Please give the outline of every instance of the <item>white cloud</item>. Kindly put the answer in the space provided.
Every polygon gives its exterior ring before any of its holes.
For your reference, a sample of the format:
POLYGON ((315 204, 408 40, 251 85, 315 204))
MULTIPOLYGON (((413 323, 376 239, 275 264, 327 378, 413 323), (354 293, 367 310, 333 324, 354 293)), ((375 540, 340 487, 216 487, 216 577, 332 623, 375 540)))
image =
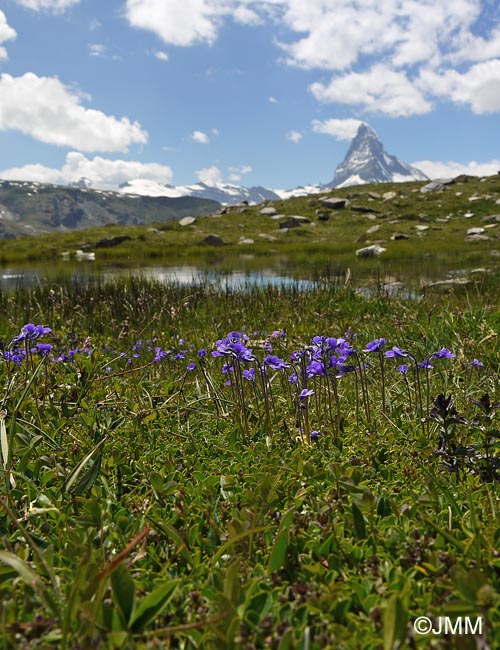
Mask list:
POLYGON ((188 46, 198 42, 205 42, 211 44, 216 40, 218 17, 220 13, 219 5, 224 3, 208 0, 127 0, 125 11, 127 19, 132 26, 152 31, 166 43, 179 46, 188 46))
POLYGON ((271 96, 269 96, 268 101, 273 104, 278 104, 279 102, 275 97, 271 96))
POLYGON ((500 160, 495 160, 487 162, 481 163, 474 161, 468 163, 432 161, 428 160, 423 160, 412 163, 412 165, 424 172, 430 179, 443 178, 452 178, 462 174, 466 174, 476 176, 487 176, 496 175, 500 168, 500 160))
MULTIPOLYGON (((16 31, 7 23, 7 19, 4 13, 0 9, 0 44, 13 39, 17 37, 16 31)), ((8 58, 8 56, 6 48, 0 45, 0 61, 8 58)))
POLYGON ((135 161, 115 160, 108 159, 97 156, 91 159, 78 152, 69 152, 66 157, 66 162, 60 169, 52 168, 36 164, 32 164, 21 167, 7 169, 0 172, 0 178, 11 180, 21 180, 54 183, 71 183, 76 182, 83 178, 87 178, 91 180, 94 186, 103 189, 117 189, 119 185, 128 181, 139 179, 144 179, 163 184, 171 183, 173 176, 171 168, 167 166, 155 163, 143 163, 135 161))
POLYGON ((244 5, 238 5, 234 11, 233 16, 234 20, 242 24, 249 25, 260 25, 263 21, 261 17, 257 12, 244 5))
POLYGON ((162 61, 168 61, 169 57, 168 53, 164 51, 156 51, 154 55, 156 58, 162 61))
POLYGON ((40 77, 32 73, 27 73, 20 77, 13 77, 4 73, 0 78, 0 130, 18 130, 42 142, 59 146, 71 147, 85 152, 98 151, 127 151, 130 145, 147 143, 148 135, 138 122, 132 122, 126 117, 119 119, 113 116, 109 116, 100 111, 82 106, 83 95, 66 86, 56 78, 40 77))
POLYGON ((20 5, 33 10, 38 11, 45 10, 52 11, 56 13, 62 12, 74 5, 78 4, 81 0, 14 0, 20 5))
POLYGON ((353 72, 342 76, 334 77, 329 84, 315 83, 310 86, 310 90, 319 101, 360 106, 371 112, 382 112, 394 117, 407 116, 428 113, 431 109, 431 105, 422 92, 409 80, 404 72, 394 70, 383 64, 376 64, 366 72, 360 73, 353 72))
POLYGON ((296 144, 303 138, 303 135, 299 132, 295 130, 291 130, 293 131, 288 132, 286 136, 288 140, 296 144))
POLYGON ((205 133, 201 131, 195 130, 190 136, 192 140, 201 144, 207 144, 209 141, 208 135, 205 133))
POLYGON ((210 166, 212 167, 202 169, 195 172, 196 176, 198 180, 210 186, 222 183, 223 181, 222 174, 220 170, 215 166, 210 166))
POLYGON ((331 135, 338 140, 345 140, 349 141, 354 138, 360 125, 365 122, 355 119, 332 119, 334 118, 322 121, 318 120, 312 120, 312 129, 315 133, 331 135))
POLYGON ((232 173, 228 176, 230 181, 235 182, 241 181, 243 175, 247 174, 253 171, 252 167, 248 165, 241 165, 237 166, 229 167, 229 171, 232 173))
POLYGON ((421 72, 421 86, 432 91, 439 96, 449 97, 458 104, 469 104, 473 112, 477 114, 491 113, 500 111, 500 58, 472 65, 466 73, 460 73, 452 69, 441 73, 428 69, 421 72))
POLYGON ((90 56, 99 57, 100 57, 104 56, 106 48, 103 44, 88 44, 87 46, 90 56))
POLYGON ((213 128, 212 127, 211 132, 214 136, 218 137, 220 134, 219 130, 217 128, 213 128))

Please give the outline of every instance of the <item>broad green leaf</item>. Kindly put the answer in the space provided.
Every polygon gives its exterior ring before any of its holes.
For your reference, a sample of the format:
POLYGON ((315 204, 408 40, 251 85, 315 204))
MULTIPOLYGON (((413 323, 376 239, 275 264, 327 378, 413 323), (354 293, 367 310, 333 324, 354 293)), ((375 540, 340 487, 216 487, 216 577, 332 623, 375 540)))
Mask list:
POLYGON ((2 458, 4 468, 7 468, 9 461, 9 442, 6 429, 5 420, 6 414, 3 410, 0 414, 0 438, 2 458))
POLYGON ((354 503, 352 505, 352 511, 354 523, 354 527, 356 535, 358 539, 366 539, 366 527, 363 515, 360 510, 358 506, 354 503))
POLYGON ((16 571, 21 578, 27 583, 33 586, 40 582, 38 575, 22 560, 16 555, 7 551, 0 551, 0 561, 6 564, 16 571))
POLYGON ((80 482, 76 483, 78 477, 94 456, 101 448, 106 439, 104 437, 82 460, 66 480, 63 486, 63 491, 67 492, 71 492, 78 495, 82 493, 87 487, 91 486, 97 477, 100 467, 100 455, 88 471, 82 478, 80 482))
POLYGON ((269 564, 269 572, 279 571, 285 563, 289 540, 289 530, 287 527, 277 535, 270 557, 269 564))
POLYGON ((119 564, 111 575, 111 582, 113 595, 124 618, 127 623, 130 621, 135 602, 135 584, 127 568, 123 564, 119 564))
POLYGON ((398 596, 394 596, 389 599, 384 615, 383 624, 383 643, 384 650, 394 650, 400 646, 400 642, 404 641, 406 634, 407 613, 404 608, 401 600, 398 596))
POLYGON ((241 587, 239 577, 239 570, 237 562, 232 562, 227 569, 224 582, 224 594, 226 598, 236 606, 239 602, 241 591, 241 587))
POLYGON ((151 593, 140 601, 130 621, 130 627, 135 632, 143 631, 147 625, 151 622, 168 603, 172 597, 180 580, 172 580, 162 584, 151 593))

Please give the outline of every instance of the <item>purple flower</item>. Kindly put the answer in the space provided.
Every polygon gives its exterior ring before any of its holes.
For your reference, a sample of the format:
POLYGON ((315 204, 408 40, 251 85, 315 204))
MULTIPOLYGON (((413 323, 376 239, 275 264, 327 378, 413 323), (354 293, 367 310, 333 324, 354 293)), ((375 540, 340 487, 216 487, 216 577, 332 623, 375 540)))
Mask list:
POLYGON ((288 381, 293 384, 297 384, 298 382, 298 377, 296 373, 292 373, 289 377, 288 381))
POLYGON ((372 353, 373 352, 381 352, 384 347, 386 343, 386 339, 384 338, 379 338, 381 339, 376 339, 372 341, 367 344, 364 350, 366 352, 372 353))
POLYGON ((304 388, 299 395, 299 399, 307 398, 308 397, 314 394, 314 392, 313 390, 304 388))
POLYGON ((20 334, 12 339, 10 345, 17 343, 34 340, 42 336, 51 332, 51 328, 40 325, 36 325, 29 323, 22 327, 20 334))
POLYGON ((469 365, 473 367, 484 367, 484 363, 476 359, 475 358, 469 365))
POLYGON ((167 353, 160 347, 156 347, 154 348, 155 354, 153 361, 155 362, 159 362, 159 361, 167 356, 167 353))
POLYGON ((411 356, 408 352, 394 345, 391 349, 385 352, 385 356, 389 358, 403 358, 411 356))
POLYGON ((36 348, 38 352, 38 353, 45 357, 49 355, 53 347, 51 344, 44 344, 40 343, 36 345, 36 348))
POLYGON ((398 366, 397 370, 399 371, 401 375, 406 376, 409 370, 409 366, 405 364, 401 364, 403 365, 398 366))
POLYGON ((321 362, 317 361, 312 361, 307 367, 307 377, 321 376, 325 376, 326 374, 324 366, 321 362))
POLYGON ((270 369, 278 371, 289 367, 289 365, 283 360, 276 356, 272 355, 267 355, 264 359, 264 362, 270 369))
POLYGON ((423 369, 433 369, 433 367, 430 362, 430 360, 424 359, 418 366, 418 368, 423 369))
POLYGON ((429 360, 439 359, 446 358, 455 358, 456 355, 453 353, 447 348, 440 348, 442 349, 437 352, 433 353, 429 358, 429 360))
POLYGON ((253 368, 248 368, 250 369, 245 369, 242 374, 243 374, 243 378, 244 378, 249 381, 255 381, 255 369, 253 368))
POLYGON ((205 358, 207 354, 207 350, 205 349, 202 349, 198 350, 198 356, 201 358, 205 358))
POLYGON ((194 362, 190 362, 187 367, 187 371, 191 371, 196 369, 196 365, 194 362))
POLYGON ((320 432, 316 430, 312 430, 309 435, 311 442, 316 443, 318 442, 319 436, 321 436, 321 432, 320 432))

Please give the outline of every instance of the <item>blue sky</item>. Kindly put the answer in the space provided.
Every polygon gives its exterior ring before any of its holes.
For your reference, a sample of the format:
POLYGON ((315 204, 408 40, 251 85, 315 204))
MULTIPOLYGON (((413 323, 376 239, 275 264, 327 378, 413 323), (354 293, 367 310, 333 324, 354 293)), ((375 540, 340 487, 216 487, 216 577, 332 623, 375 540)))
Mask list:
POLYGON ((200 180, 282 188, 331 180, 337 164, 342 160, 360 121, 368 122, 379 134, 387 150, 435 178, 459 173, 492 174, 500 169, 500 3, 496 0, 59 0, 0 0, 0 178, 66 183, 85 177, 108 189, 137 178, 183 186, 200 180))

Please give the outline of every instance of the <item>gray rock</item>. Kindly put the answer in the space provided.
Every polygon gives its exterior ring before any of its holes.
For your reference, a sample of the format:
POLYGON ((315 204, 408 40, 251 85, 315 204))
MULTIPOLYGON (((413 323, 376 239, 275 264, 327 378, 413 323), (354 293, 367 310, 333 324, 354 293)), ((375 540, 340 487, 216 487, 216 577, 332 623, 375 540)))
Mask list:
POLYGON ((352 211, 360 213, 368 213, 377 214, 380 212, 372 208, 359 205, 351 205, 350 208, 352 211))
POLYGON ((379 256, 386 251, 386 249, 377 244, 373 244, 373 245, 363 248, 356 250, 356 256, 364 258, 368 258, 372 257, 379 256))
POLYGON ((436 191, 443 191, 445 190, 445 186, 442 182, 438 181, 433 181, 420 188, 420 192, 422 193, 426 193, 436 191))
POLYGON ((486 223, 491 222, 500 222, 500 214, 492 214, 494 215, 489 215, 482 217, 481 221, 486 223))
POLYGON ((467 235, 465 239, 466 242, 470 242, 489 241, 491 238, 489 236, 481 234, 470 234, 472 235, 467 235))
POLYGON ((392 237, 391 235, 391 240, 395 241, 402 240, 406 240, 410 239, 410 236, 406 234, 402 233, 393 233, 392 237))
POLYGON ((330 217, 330 212, 323 211, 319 210, 316 211, 316 216, 317 220, 325 222, 329 221, 330 217))
POLYGON ((379 200, 381 199, 381 195, 377 193, 373 192, 369 192, 368 195, 369 198, 375 200, 379 200))
POLYGON ((266 233, 259 233, 259 237, 267 241, 277 241, 277 237, 274 236, 266 233))
POLYGON ((289 219, 294 219, 300 223, 311 223, 311 220, 308 218, 303 216, 297 215, 290 215, 289 219))
POLYGON ((260 210, 260 214, 264 216, 272 216, 277 214, 277 210, 273 207, 265 207, 260 210))
POLYGON ((253 239, 247 238, 241 238, 238 243, 241 245, 250 245, 255 243, 253 239))
POLYGON ((479 235, 484 233, 485 232, 485 228, 481 227, 472 227, 474 228, 469 228, 467 231, 467 235, 479 235))
POLYGON ((221 246, 226 245, 226 242, 219 236, 214 234, 210 234, 202 240, 202 243, 213 246, 221 246))
POLYGON ((290 217, 284 220, 285 221, 280 222, 279 227, 281 230, 299 227, 301 226, 301 221, 300 221, 293 217, 290 217))
POLYGON ((397 193, 393 191, 388 191, 390 192, 385 192, 382 196, 382 197, 384 201, 388 201, 392 200, 397 197, 397 193))
POLYGON ((332 197, 327 197, 319 200, 319 203, 323 206, 334 210, 343 209, 349 205, 349 201, 347 199, 332 197))
POLYGON ((380 229, 380 225, 374 225, 367 229, 366 233, 368 234, 372 234, 376 232, 380 229))
POLYGON ((197 221, 196 220, 194 217, 188 216, 181 219, 180 218, 179 225, 184 226, 188 226, 193 224, 197 221))
POLYGON ((425 225, 415 225, 414 228, 418 232, 424 232, 428 230, 429 230, 429 226, 425 225))
POLYGON ((125 241, 133 239, 127 235, 122 236, 115 236, 104 238, 98 241, 94 246, 94 248, 107 248, 116 246, 120 244, 125 241))
POLYGON ((270 219, 275 220, 280 220, 286 217, 285 216, 284 214, 277 214, 270 217, 272 218, 270 219))

